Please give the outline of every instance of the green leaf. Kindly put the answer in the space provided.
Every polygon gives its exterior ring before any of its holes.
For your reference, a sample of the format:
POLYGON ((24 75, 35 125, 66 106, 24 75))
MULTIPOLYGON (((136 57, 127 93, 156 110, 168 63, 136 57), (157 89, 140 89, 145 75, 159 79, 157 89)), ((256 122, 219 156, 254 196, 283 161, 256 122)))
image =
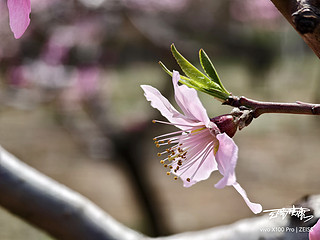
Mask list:
MULTIPOLYGON (((208 75, 207 76, 196 68, 181 55, 172 43, 171 50, 173 55, 181 68, 186 75, 186 76, 180 75, 180 83, 184 84, 197 90, 201 91, 210 95, 222 102, 226 101, 230 95, 230 94, 223 86, 210 60, 203 50, 200 50, 200 61, 203 68, 208 75)), ((161 61, 159 63, 165 72, 172 76, 173 72, 168 69, 161 61)))
POLYGON ((190 78, 193 80, 198 82, 199 84, 211 86, 211 87, 222 90, 220 87, 220 86, 210 79, 196 68, 181 55, 177 50, 174 45, 173 43, 171 46, 171 50, 174 57, 184 73, 190 78))
POLYGON ((160 61, 159 62, 160 66, 162 67, 164 71, 172 77, 173 73, 160 61))
POLYGON ((199 53, 199 57, 200 61, 202 67, 206 73, 213 81, 219 85, 224 92, 229 93, 224 87, 214 67, 214 66, 208 56, 203 49, 200 49, 199 53))
MULTIPOLYGON (((206 76, 205 74, 200 71, 184 58, 177 50, 172 43, 171 48, 172 53, 182 70, 189 78, 181 76, 180 82, 188 86, 211 95, 223 102, 231 95, 223 86, 210 60, 203 50, 200 50, 200 59, 202 66, 206 72, 210 77, 206 76)), ((162 63, 164 69, 167 73, 170 72, 162 63)))
POLYGON ((203 85, 200 85, 195 82, 191 79, 183 76, 180 77, 180 82, 188 86, 196 89, 212 96, 218 100, 222 102, 225 102, 231 94, 223 92, 220 90, 218 90, 214 88, 207 87, 203 87, 203 85))
MULTIPOLYGON (((214 97, 218 100, 222 102, 226 101, 230 95, 229 93, 225 93, 220 90, 215 89, 215 87, 211 87, 207 85, 204 85, 198 82, 199 81, 194 81, 193 79, 180 75, 180 82, 190 87, 208 94, 214 97)), ((165 72, 171 76, 172 78, 173 73, 160 61, 159 63, 165 72)))
MULTIPOLYGON (((188 85, 189 87, 196 88, 197 90, 201 90, 200 89, 199 85, 194 83, 193 85, 191 84, 192 80, 189 78, 182 75, 180 75, 180 82, 183 83, 189 83, 185 85, 188 85)), ((172 77, 173 76, 173 72, 168 69, 160 60, 159 63, 161 67, 162 67, 164 71, 172 77)))

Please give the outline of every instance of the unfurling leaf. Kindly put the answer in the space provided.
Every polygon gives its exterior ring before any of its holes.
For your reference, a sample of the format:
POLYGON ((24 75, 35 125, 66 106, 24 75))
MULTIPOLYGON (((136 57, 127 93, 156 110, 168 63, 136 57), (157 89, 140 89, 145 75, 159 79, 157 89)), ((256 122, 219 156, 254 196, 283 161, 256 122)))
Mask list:
POLYGON ((224 88, 224 87, 214 67, 214 66, 209 58, 203 49, 200 49, 199 53, 199 57, 201 65, 204 70, 209 77, 216 83, 227 93, 229 92, 224 88))
MULTIPOLYGON (((180 76, 180 82, 190 87, 208 94, 223 102, 229 98, 230 94, 223 86, 215 70, 213 65, 208 57, 203 50, 200 50, 199 57, 200 55, 200 61, 203 68, 207 75, 206 75, 200 71, 195 67, 180 54, 172 43, 171 48, 172 53, 182 70, 187 76, 180 76)), ((161 66, 168 74, 172 76, 172 72, 166 68, 162 62, 159 62, 161 66)))

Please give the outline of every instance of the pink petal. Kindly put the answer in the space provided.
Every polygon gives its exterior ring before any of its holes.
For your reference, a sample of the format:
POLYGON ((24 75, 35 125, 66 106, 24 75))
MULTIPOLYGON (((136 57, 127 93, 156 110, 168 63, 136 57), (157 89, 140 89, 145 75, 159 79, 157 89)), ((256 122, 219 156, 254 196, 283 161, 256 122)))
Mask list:
POLYGON ((223 178, 216 184, 215 185, 216 188, 222 188, 228 185, 228 186, 232 185, 236 182, 235 169, 237 161, 238 155, 238 148, 237 146, 231 138, 225 133, 221 134, 219 134, 215 137, 218 139, 219 143, 219 147, 215 157, 218 164, 218 168, 219 172, 223 175, 223 178))
POLYGON ((260 204, 254 203, 253 203, 249 200, 245 191, 240 185, 240 184, 236 182, 236 183, 233 184, 233 186, 243 198, 246 203, 251 210, 252 212, 256 214, 261 212, 262 210, 262 206, 260 204))
POLYGON ((182 186, 186 187, 189 187, 200 181, 208 179, 213 171, 217 170, 217 165, 214 158, 213 151, 211 151, 206 158, 197 160, 187 171, 183 173, 180 177, 183 181, 184 185, 182 186), (186 178, 190 178, 194 173, 194 175, 189 183, 186 178))
POLYGON ((205 109, 199 99, 196 90, 188 87, 184 85, 179 86, 177 82, 181 79, 180 78, 179 72, 173 70, 173 74, 172 78, 175 94, 175 99, 177 103, 186 116, 190 118, 201 122, 206 126, 208 126, 210 122, 210 120, 205 109))
POLYGON ((320 240, 320 218, 317 222, 312 228, 309 232, 309 240, 320 240))
MULTIPOLYGON (((185 124, 190 125, 190 120, 189 120, 183 115, 176 110, 170 103, 157 89, 152 87, 148 85, 141 85, 141 88, 144 90, 146 99, 151 102, 151 106, 159 110, 162 115, 167 118, 169 122, 179 124, 185 124)), ((186 129, 186 127, 181 126, 177 125, 176 127, 180 128, 181 130, 186 129)))
POLYGON ((29 13, 30 15, 31 9, 31 5, 30 0, 7 0, 7 4, 9 12, 10 27, 16 39, 20 38, 26 30, 30 22, 29 13))
MULTIPOLYGON (((184 187, 189 187, 198 182, 206 179, 210 176, 213 171, 217 170, 217 164, 214 157, 213 146, 214 148, 213 137, 209 130, 204 130, 204 132, 197 134, 192 137, 195 139, 191 139, 187 142, 183 143, 184 148, 191 149, 187 153, 186 157, 187 159, 183 161, 183 164, 177 172, 172 171, 172 173, 177 175, 182 179, 184 183, 184 187), (186 180, 190 177, 190 182, 186 180)), ((175 169, 177 165, 173 163, 173 169, 175 169)))
POLYGON ((219 146, 218 150, 216 154, 216 160, 218 164, 218 168, 219 172, 224 176, 215 186, 217 188, 222 188, 228 185, 228 186, 232 185, 240 194, 243 198, 246 203, 251 210, 253 212, 256 214, 262 212, 262 207, 260 204, 252 203, 248 198, 245 191, 236 181, 235 171, 235 167, 237 162, 238 154, 238 147, 230 137, 225 133, 216 135, 219 142, 219 146))

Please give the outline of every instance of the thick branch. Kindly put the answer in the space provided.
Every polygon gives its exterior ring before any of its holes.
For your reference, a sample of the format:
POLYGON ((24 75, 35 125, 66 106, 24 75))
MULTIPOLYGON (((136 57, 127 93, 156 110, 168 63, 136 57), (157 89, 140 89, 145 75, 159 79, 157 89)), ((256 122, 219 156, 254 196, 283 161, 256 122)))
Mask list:
POLYGON ((282 14, 288 21, 297 31, 303 39, 320 59, 320 0, 271 0, 278 9, 282 14))
POLYGON ((124 226, 116 221, 87 199, 75 192, 45 176, 20 161, 0 147, 0 204, 8 210, 24 219, 30 223, 59 239, 81 240, 82 239, 91 240, 89 239, 98 240, 115 239, 128 240, 147 239, 142 235, 124 226))

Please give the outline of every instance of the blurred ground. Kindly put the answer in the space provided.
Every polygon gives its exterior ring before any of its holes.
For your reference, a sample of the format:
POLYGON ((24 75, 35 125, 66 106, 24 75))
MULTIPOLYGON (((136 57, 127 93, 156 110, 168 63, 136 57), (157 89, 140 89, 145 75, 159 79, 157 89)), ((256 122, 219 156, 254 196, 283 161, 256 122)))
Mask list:
MULTIPOLYGON (((1 107, 0 128, 0 141, 2 146, 22 160, 47 175, 87 197, 119 221, 130 227, 140 230, 144 230, 144 224, 137 200, 132 190, 121 164, 115 159, 107 161, 95 158, 91 158, 75 138, 52 118, 50 106, 41 106, 31 111, 5 107, 1 107)), ((320 137, 319 118, 314 116, 269 115, 259 117, 249 127, 236 134, 235 140, 239 147, 239 158, 236 171, 238 180, 245 189, 251 200, 262 204, 264 209, 270 209, 291 206, 297 200, 307 194, 319 194, 319 171, 320 137)), ((144 151, 149 160, 145 164, 149 181, 159 196, 157 206, 165 216, 165 220, 173 233, 196 230, 230 223, 248 217, 254 217, 236 191, 230 187, 218 190, 213 187, 220 177, 218 173, 214 173, 209 180, 197 184, 190 188, 183 188, 181 182, 168 177, 159 161, 151 139, 154 132, 159 132, 156 125, 151 125, 156 129, 150 129, 150 138, 146 140, 144 151)), ((266 75, 265 84, 252 89, 250 76, 241 63, 231 62, 227 64, 218 61, 217 68, 226 87, 235 93, 256 99, 292 102, 296 100, 313 102, 317 97, 317 83, 320 75, 317 59, 311 55, 301 60, 286 59, 277 63, 266 75)), ((161 81, 170 81, 169 77, 162 73, 156 65, 134 65, 120 71, 114 71, 108 74, 108 78, 119 78, 117 89, 123 89, 113 93, 110 99, 117 99, 116 105, 111 108, 111 113, 117 113, 119 120, 118 125, 123 125, 130 116, 134 122, 155 112, 144 99, 139 84, 148 84, 161 86, 161 81), (134 107, 129 110, 121 108, 121 104, 134 107)), ((2 209, 0 213, 0 239, 18 240, 23 239, 49 239, 46 235, 11 215, 2 209)), ((209 97, 199 94, 211 115, 229 112, 230 108, 221 106, 209 97)))

